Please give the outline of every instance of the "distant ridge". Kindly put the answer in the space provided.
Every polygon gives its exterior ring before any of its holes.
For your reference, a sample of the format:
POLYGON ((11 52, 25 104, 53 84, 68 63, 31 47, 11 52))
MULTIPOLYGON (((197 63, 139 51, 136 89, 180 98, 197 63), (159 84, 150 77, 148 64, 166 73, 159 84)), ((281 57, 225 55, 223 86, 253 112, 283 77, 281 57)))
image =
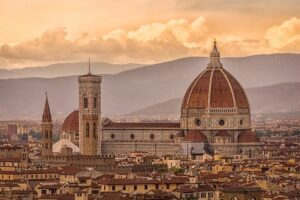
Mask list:
MULTIPOLYGON (((102 117, 108 117, 114 115, 121 115, 134 112, 156 104, 168 101, 172 99, 182 98, 187 88, 194 78, 205 68, 208 61, 207 58, 199 57, 191 57, 140 67, 115 74, 109 74, 103 75, 102 88, 102 117)), ((300 55, 296 54, 275 54, 273 55, 263 55, 238 58, 225 58, 221 59, 225 69, 232 73, 244 88, 248 88, 247 93, 250 98, 250 102, 253 108, 252 111, 266 111, 271 109, 282 110, 287 110, 292 108, 285 106, 284 102, 289 102, 293 109, 298 109, 299 98, 298 93, 299 89, 297 83, 289 83, 285 84, 268 88, 264 88, 264 86, 290 82, 299 82, 300 66, 300 55)), ((68 77, 45 78, 0 79, 0 119, 40 119, 44 101, 44 93, 47 89, 51 110, 54 118, 64 118, 72 111, 78 107, 78 87, 77 76, 66 76, 68 77)), ((164 112, 170 112, 172 109, 172 105, 170 109, 164 112)), ((82 64, 78 65, 82 68, 82 64)))
MULTIPOLYGON (((0 69, 0 79, 19 78, 29 78, 33 77, 48 78, 61 77, 68 76, 79 75, 87 73, 88 67, 88 62, 76 62, 74 63, 61 63, 53 64, 45 66, 38 67, 30 67, 19 69, 0 69)), ((92 62, 91 65, 92 72, 96 74, 115 74, 120 72, 137 68, 144 66, 143 64, 133 64, 135 63, 127 64, 113 64, 97 62, 92 62)))

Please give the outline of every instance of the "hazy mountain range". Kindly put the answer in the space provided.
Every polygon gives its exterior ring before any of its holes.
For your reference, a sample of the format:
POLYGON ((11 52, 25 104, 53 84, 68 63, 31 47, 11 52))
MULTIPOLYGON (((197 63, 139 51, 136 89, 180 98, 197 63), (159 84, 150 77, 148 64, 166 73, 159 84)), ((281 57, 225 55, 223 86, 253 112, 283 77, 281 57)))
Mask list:
MULTIPOLYGON (((169 101, 168 105, 173 105, 175 109, 171 112, 178 110, 178 103, 180 106, 180 99, 176 104, 176 99, 182 98, 188 86, 192 81, 206 66, 208 59, 200 57, 195 57, 191 58, 184 58, 172 61, 152 65, 142 66, 136 65, 137 68, 110 75, 103 75, 102 90, 102 104, 103 116, 107 116, 125 114, 131 113, 159 103, 163 103, 169 101)), ((254 111, 294 110, 299 109, 300 93, 300 83, 292 83, 295 82, 300 82, 300 55, 296 54, 274 54, 270 55, 261 55, 238 58, 222 58, 223 66, 230 71, 241 83, 247 90, 251 105, 254 111)), ((48 91, 50 106, 54 117, 59 118, 63 118, 74 109, 78 107, 78 85, 76 76, 67 76, 69 77, 49 78, 28 78, 0 80, 0 119, 7 119, 40 118, 44 102, 44 92, 48 91)), ((102 71, 96 66, 92 67, 95 72, 102 71)), ((162 113, 168 111, 159 106, 162 113)), ((71 63, 68 69, 73 70, 71 63)))
MULTIPOLYGON (((50 78, 67 76, 78 75, 83 74, 88 72, 88 62, 77 62, 75 63, 60 63, 49 65, 42 67, 29 67, 18 69, 0 69, 0 79, 17 78, 24 78, 37 77, 50 78)), ((145 65, 142 64, 125 64, 121 65, 117 64, 102 63, 98 62, 92 62, 91 65, 91 71, 96 74, 115 74, 124 71, 134 69, 145 65)))
MULTIPOLYGON (((288 112, 300 111, 300 82, 296 82, 292 83, 285 83, 268 86, 263 87, 251 88, 246 89, 246 92, 250 102, 251 102, 251 109, 253 113, 288 112)), ((176 98, 160 103, 156 104, 134 112, 133 112, 128 115, 160 115, 164 114, 171 115, 180 113, 182 98, 176 98)))

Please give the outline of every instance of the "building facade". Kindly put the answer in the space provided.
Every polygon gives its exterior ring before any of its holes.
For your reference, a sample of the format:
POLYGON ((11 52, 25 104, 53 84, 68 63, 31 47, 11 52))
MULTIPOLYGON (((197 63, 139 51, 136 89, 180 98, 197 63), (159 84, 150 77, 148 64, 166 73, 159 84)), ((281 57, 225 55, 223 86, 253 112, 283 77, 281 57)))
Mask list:
POLYGON ((53 126, 51 114, 48 100, 47 93, 46 95, 46 99, 43 113, 41 126, 42 140, 42 156, 51 156, 53 151, 52 150, 52 140, 53 126))
POLYGON ((224 156, 245 155, 248 157, 257 157, 262 147, 256 134, 251 131, 251 118, 249 101, 243 88, 240 84, 223 66, 220 60, 220 54, 217 48, 216 41, 214 43, 207 68, 196 77, 187 90, 184 96, 181 109, 181 116, 180 123, 120 123, 105 119, 100 124, 101 118, 101 77, 89 73, 78 78, 79 86, 79 111, 72 112, 66 119, 63 125, 61 138, 70 140, 74 144, 79 146, 81 155, 111 154, 118 155, 139 151, 149 152, 156 155, 175 154, 191 155, 191 157, 196 158, 206 153, 212 154, 220 154, 224 156))
POLYGON ((81 76, 78 78, 79 86, 79 145, 80 151, 82 155, 97 155, 98 137, 101 127, 100 120, 101 122, 101 95, 100 91, 101 85, 101 76, 97 76, 90 73, 86 75, 81 76))

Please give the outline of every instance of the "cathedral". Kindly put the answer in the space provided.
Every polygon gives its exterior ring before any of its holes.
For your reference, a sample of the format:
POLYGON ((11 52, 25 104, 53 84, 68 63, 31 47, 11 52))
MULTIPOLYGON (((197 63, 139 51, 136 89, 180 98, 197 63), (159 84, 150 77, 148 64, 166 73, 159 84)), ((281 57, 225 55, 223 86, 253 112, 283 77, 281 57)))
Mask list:
POLYGON ((52 121, 47 96, 46 100, 42 123, 42 154, 46 156, 52 155, 52 153, 61 154, 67 151, 64 149, 70 149, 70 154, 77 154, 89 156, 98 155, 125 155, 131 152, 141 151, 159 155, 173 154, 186 155, 194 158, 205 153, 213 155, 218 154, 225 156, 243 155, 250 158, 259 156, 262 146, 255 132, 251 131, 251 121, 249 101, 243 88, 240 84, 223 66, 220 60, 220 54, 217 48, 216 42, 214 42, 210 55, 210 60, 205 70, 198 75, 192 82, 188 88, 184 96, 181 108, 181 117, 180 122, 176 123, 127 123, 114 122, 109 119, 101 119, 101 76, 99 76, 89 73, 78 78, 79 88, 79 110, 74 111, 68 115, 63 124, 59 141, 52 146, 52 121))

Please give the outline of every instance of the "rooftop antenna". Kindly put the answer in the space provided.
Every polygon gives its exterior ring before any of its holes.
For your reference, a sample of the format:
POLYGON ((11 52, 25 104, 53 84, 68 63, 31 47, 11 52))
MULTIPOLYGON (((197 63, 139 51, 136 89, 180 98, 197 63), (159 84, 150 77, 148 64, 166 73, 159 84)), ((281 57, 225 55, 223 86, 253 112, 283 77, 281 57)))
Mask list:
POLYGON ((91 74, 90 71, 90 55, 89 58, 89 64, 88 62, 89 69, 89 73, 87 74, 91 74))

